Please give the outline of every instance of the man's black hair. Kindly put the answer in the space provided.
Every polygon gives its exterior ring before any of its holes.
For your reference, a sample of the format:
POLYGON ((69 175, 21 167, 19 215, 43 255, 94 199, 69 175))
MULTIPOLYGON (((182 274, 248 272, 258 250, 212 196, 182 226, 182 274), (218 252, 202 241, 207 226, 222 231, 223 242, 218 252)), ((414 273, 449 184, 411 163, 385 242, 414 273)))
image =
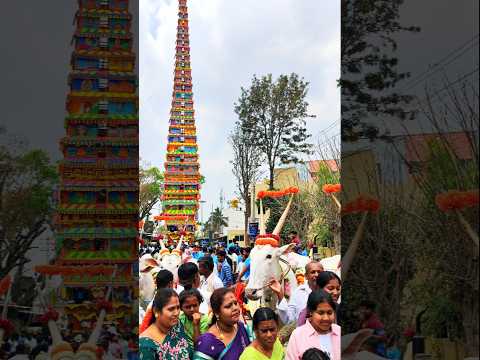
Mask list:
POLYGON ((214 268, 214 262, 212 257, 208 255, 201 257, 198 261, 199 265, 200 263, 204 263, 209 270, 213 272, 214 268))
POLYGON ((169 283, 173 282, 174 276, 169 270, 163 269, 158 272, 158 273, 156 277, 156 287, 157 289, 166 288, 169 284, 169 283))

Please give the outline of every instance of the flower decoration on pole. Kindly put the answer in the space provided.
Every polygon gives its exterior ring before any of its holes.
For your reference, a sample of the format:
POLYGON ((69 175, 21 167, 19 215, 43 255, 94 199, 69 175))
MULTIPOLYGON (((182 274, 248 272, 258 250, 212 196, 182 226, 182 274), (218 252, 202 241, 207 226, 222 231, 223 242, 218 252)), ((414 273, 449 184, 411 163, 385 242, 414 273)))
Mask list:
POLYGON ((360 243, 364 230, 368 214, 371 213, 377 213, 380 208, 380 202, 376 199, 363 195, 361 195, 354 200, 346 204, 342 209, 342 214, 344 215, 354 213, 362 213, 362 218, 359 224, 352 240, 345 254, 342 258, 341 265, 342 280, 344 280, 348 272, 360 243))
POLYGON ((273 247, 278 247, 280 242, 280 237, 279 235, 284 224, 292 203, 293 199, 293 195, 299 192, 299 189, 296 187, 291 187, 278 191, 261 191, 256 195, 260 202, 260 234, 256 237, 255 245, 269 245, 273 247), (266 230, 263 207, 263 199, 267 197, 274 198, 279 198, 285 196, 290 196, 290 198, 285 209, 280 218, 275 228, 271 234, 267 234, 266 230))
POLYGON ((479 191, 475 190, 465 191, 451 190, 446 192, 438 194, 435 198, 435 203, 440 210, 444 212, 449 212, 453 211, 469 236, 478 248, 479 246, 479 237, 477 232, 475 232, 467 220, 466 220, 461 211, 468 208, 477 207, 479 204, 479 191))
POLYGON ((259 199, 270 198, 278 198, 286 196, 295 194, 299 192, 299 189, 296 187, 290 187, 285 189, 277 191, 273 190, 274 191, 259 191, 257 195, 258 200, 259 199))
POLYGON ((339 213, 341 210, 341 205, 339 201, 335 195, 333 194, 340 192, 342 188, 341 185, 342 184, 326 184, 322 186, 322 191, 329 196, 330 196, 338 208, 339 213))
POLYGON ((369 213, 367 212, 375 213, 379 211, 380 205, 379 201, 376 199, 362 195, 354 200, 348 203, 343 207, 342 212, 344 214, 357 213, 361 212, 362 213, 369 213))
POLYGON ((446 212, 453 210, 462 210, 467 208, 474 207, 479 205, 479 190, 465 191, 450 190, 450 191, 445 192, 437 195, 435 199, 436 205, 441 211, 446 212))

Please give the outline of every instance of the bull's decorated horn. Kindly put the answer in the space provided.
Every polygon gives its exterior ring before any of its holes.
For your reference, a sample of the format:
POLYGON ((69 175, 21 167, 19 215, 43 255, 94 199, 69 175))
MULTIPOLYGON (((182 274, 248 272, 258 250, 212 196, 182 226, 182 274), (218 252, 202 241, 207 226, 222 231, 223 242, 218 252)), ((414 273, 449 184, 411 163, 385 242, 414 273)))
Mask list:
POLYGON ((270 245, 274 247, 279 247, 280 236, 279 235, 283 227, 292 204, 293 198, 293 194, 298 193, 298 188, 292 187, 279 191, 260 191, 257 196, 260 202, 260 229, 259 234, 255 243, 257 245, 270 245), (270 235, 266 233, 262 199, 265 197, 270 197, 274 198, 286 196, 286 195, 290 195, 290 199, 279 220, 274 230, 270 235))
POLYGON ((259 222, 259 234, 261 235, 265 235, 266 233, 265 220, 264 215, 263 202, 261 197, 259 200, 260 209, 259 222))
POLYGON ((284 225, 286 218, 291 207, 291 206, 293 199, 293 195, 291 195, 287 205, 283 212, 281 217, 278 222, 273 232, 274 235, 280 235, 280 233, 284 225))

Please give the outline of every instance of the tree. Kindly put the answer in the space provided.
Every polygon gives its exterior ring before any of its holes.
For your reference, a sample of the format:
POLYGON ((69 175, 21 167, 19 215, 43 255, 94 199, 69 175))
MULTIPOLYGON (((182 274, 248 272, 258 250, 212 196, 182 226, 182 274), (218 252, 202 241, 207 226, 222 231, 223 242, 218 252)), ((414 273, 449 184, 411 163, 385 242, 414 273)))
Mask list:
POLYGON ((248 220, 251 215, 251 198, 250 194, 252 185, 258 180, 259 172, 263 157, 258 147, 256 146, 251 132, 245 132, 241 123, 237 122, 235 128, 228 138, 233 150, 233 159, 231 163, 233 166, 232 171, 237 181, 237 190, 240 197, 243 201, 245 205, 244 215, 245 237, 245 242, 246 246, 249 246, 248 228, 248 220))
POLYGON ((139 221, 147 218, 155 204, 159 201, 163 193, 163 185, 164 177, 162 172, 156 167, 147 167, 146 165, 142 165, 139 170, 140 191, 139 198, 139 221))
POLYGON ((215 233, 220 233, 222 229, 222 227, 227 226, 228 226, 228 218, 224 217, 221 209, 217 207, 214 210, 210 215, 208 221, 207 219, 206 227, 211 231, 215 233))
POLYGON ((400 73, 397 67, 399 59, 392 54, 398 49, 395 34, 403 31, 418 32, 420 28, 411 26, 407 27, 401 25, 398 20, 400 7, 405 0, 342 0, 341 5, 342 16, 341 29, 342 34, 341 49, 341 78, 338 83, 341 88, 342 104, 342 141, 354 141, 360 138, 366 138, 373 139, 379 136, 379 129, 366 121, 369 116, 393 117, 401 119, 412 118, 415 114, 406 110, 406 106, 414 97, 390 91, 401 81, 409 77, 409 73, 400 73))
POLYGON ((55 165, 51 164, 48 155, 40 150, 32 150, 19 153, 14 152, 11 147, 0 146, 0 279, 16 267, 21 267, 30 261, 24 256, 32 247, 33 242, 48 229, 52 227, 52 218, 55 205, 52 196, 58 180, 58 176, 55 165))
POLYGON ((259 79, 254 75, 250 89, 241 88, 241 96, 235 106, 235 111, 239 118, 244 132, 249 133, 249 138, 255 139, 255 144, 266 158, 269 171, 269 189, 274 190, 274 169, 279 164, 298 163, 301 159, 297 156, 301 153, 309 154, 311 145, 306 142, 310 136, 307 132, 305 119, 314 116, 308 114, 308 104, 305 100, 308 90, 309 83, 299 79, 297 74, 293 73, 288 76, 283 74, 273 83, 271 73, 259 79))
MULTIPOLYGON (((450 339, 465 341, 465 356, 473 356, 479 352, 479 292, 478 249, 459 222, 454 212, 441 212, 435 202, 436 195, 454 189, 464 191, 479 189, 479 165, 478 130, 479 126, 478 105, 478 84, 459 84, 459 89, 446 85, 446 95, 439 97, 433 92, 427 90, 426 101, 421 110, 425 117, 433 127, 436 135, 428 144, 427 158, 423 158, 421 163, 413 164, 404 159, 421 194, 421 202, 416 208, 409 226, 418 228, 424 235, 421 242, 416 243, 416 263, 417 271, 415 291, 411 301, 419 303, 426 308, 426 328, 431 335, 446 333, 450 339), (445 302, 452 312, 451 316, 445 316, 445 302), (461 144, 463 153, 470 156, 460 155, 458 149, 461 144), (452 128, 457 141, 452 141, 452 128), (458 324, 463 328, 458 331, 458 324)), ((479 226, 479 213, 478 206, 462 210, 463 215, 477 233, 479 226)))

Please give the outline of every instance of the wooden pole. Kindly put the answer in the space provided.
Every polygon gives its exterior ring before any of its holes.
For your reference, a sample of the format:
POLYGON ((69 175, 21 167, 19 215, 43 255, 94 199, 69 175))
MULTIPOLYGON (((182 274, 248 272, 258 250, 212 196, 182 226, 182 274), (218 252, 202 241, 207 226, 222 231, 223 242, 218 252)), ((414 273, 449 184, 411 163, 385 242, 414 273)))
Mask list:
POLYGON ((479 238, 478 233, 476 233, 460 211, 459 210, 455 210, 455 212, 459 220, 459 221, 463 226, 469 236, 475 244, 478 249, 479 247, 479 238))
POLYGON ((341 261, 341 269, 342 281, 344 281, 348 273, 350 267, 352 263, 360 243, 361 238, 363 234, 368 214, 368 212, 364 212, 360 223, 354 236, 354 237, 341 261))

